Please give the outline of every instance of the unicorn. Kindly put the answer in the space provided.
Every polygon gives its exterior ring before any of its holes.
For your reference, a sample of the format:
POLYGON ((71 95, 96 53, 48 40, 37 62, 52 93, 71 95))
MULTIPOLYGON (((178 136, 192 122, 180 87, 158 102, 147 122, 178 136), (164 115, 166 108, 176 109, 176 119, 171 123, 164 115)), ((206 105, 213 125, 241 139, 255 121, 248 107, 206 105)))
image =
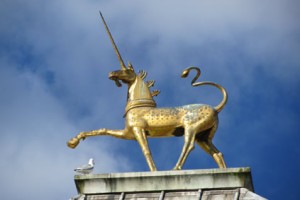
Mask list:
POLYGON ((148 143, 148 138, 182 136, 184 139, 184 144, 179 158, 173 170, 181 170, 189 154, 194 148, 196 143, 207 153, 212 156, 219 168, 227 168, 222 154, 215 146, 212 141, 218 126, 218 114, 224 107, 227 101, 228 97, 226 90, 221 86, 213 82, 196 82, 201 73, 200 69, 196 67, 190 67, 184 70, 181 76, 187 78, 191 70, 198 72, 191 82, 193 87, 204 85, 210 85, 216 87, 221 91, 223 98, 219 104, 214 107, 209 105, 199 104, 193 104, 170 108, 157 108, 157 105, 153 97, 159 94, 159 90, 150 91, 150 88, 154 85, 154 81, 144 81, 147 74, 144 70, 137 74, 130 62, 127 67, 123 61, 103 17, 100 12, 101 17, 119 60, 120 61, 121 69, 109 73, 109 79, 113 80, 118 87, 122 87, 122 83, 128 86, 127 104, 126 104, 124 117, 125 119, 125 127, 121 130, 113 130, 104 128, 96 130, 81 132, 75 137, 69 140, 67 144, 70 148, 74 148, 79 144, 80 140, 94 136, 111 136, 122 139, 132 140, 136 140, 140 146, 150 170, 151 171, 157 171, 148 143))

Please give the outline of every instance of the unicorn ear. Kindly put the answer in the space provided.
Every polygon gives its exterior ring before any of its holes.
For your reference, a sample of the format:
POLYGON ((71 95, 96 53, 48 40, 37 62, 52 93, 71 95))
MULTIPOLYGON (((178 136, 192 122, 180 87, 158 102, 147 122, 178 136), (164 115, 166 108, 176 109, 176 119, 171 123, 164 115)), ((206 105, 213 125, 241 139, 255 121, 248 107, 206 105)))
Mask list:
POLYGON ((134 69, 130 61, 128 64, 128 69, 131 69, 129 70, 134 71, 134 69))

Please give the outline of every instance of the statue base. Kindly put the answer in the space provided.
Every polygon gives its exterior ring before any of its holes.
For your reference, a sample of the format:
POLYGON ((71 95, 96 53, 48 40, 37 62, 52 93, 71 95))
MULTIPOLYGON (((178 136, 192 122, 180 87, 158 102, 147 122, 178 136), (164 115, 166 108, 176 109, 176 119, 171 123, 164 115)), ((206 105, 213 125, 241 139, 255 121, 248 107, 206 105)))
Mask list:
POLYGON ((250 168, 231 168, 227 169, 214 169, 192 170, 170 171, 144 172, 121 173, 99 174, 75 175, 75 182, 79 196, 72 199, 91 199, 95 200, 100 199, 140 199, 157 199, 161 200, 168 199, 209 199, 213 198, 224 199, 265 199, 253 193, 254 192, 250 168))

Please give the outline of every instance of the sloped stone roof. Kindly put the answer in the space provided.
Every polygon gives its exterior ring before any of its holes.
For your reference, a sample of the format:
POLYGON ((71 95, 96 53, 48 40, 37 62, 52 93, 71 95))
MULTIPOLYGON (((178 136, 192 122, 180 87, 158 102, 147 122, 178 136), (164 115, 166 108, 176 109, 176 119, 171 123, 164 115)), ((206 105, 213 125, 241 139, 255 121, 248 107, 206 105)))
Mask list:
POLYGON ((215 190, 209 190, 187 191, 168 191, 154 192, 150 192, 142 193, 144 192, 131 193, 109 194, 98 194, 82 195, 77 197, 76 200, 265 200, 265 199, 254 193, 245 188, 237 188, 239 189, 215 190))

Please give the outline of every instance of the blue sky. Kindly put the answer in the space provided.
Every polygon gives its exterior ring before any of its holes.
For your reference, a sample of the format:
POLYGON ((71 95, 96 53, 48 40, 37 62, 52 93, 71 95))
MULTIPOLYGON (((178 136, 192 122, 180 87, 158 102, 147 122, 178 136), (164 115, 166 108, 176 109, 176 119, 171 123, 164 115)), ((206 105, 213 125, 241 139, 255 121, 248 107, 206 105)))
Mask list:
MULTIPOLYGON (((134 141, 125 141, 107 137, 88 138, 74 150, 67 148, 66 142, 78 132, 102 128, 122 129, 124 125, 123 115, 126 97, 126 87, 118 88, 108 77, 108 73, 120 67, 97 11, 101 10, 106 19, 125 62, 131 61, 136 70, 147 70, 149 80, 156 80, 155 89, 161 90, 161 94, 155 98, 159 107, 169 107, 195 103, 217 105, 221 98, 218 90, 209 87, 191 88, 190 80, 180 79, 181 70, 189 66, 199 66, 202 71, 201 80, 214 81, 224 86, 229 94, 228 103, 219 115, 220 123, 213 142, 223 153, 228 167, 251 167, 254 184, 256 193, 269 199, 296 199, 298 186, 300 161, 300 138, 298 124, 299 117, 300 49, 299 2, 290 0, 242 1, 235 0, 225 1, 157 1, 144 1, 130 0, 126 1, 66 0, 62 1, 14 0, 2 0, 0 4, 0 157, 1 177, 0 190, 2 199, 67 199, 77 193, 73 180, 73 169, 94 157, 96 164, 95 173, 147 171, 147 166, 138 144, 134 141)), ((182 138, 149 139, 155 163, 160 170, 168 170, 173 168, 180 154, 183 142, 182 138)), ((184 169, 204 169, 217 167, 212 158, 207 155, 199 148, 195 148, 186 161, 184 169)))

